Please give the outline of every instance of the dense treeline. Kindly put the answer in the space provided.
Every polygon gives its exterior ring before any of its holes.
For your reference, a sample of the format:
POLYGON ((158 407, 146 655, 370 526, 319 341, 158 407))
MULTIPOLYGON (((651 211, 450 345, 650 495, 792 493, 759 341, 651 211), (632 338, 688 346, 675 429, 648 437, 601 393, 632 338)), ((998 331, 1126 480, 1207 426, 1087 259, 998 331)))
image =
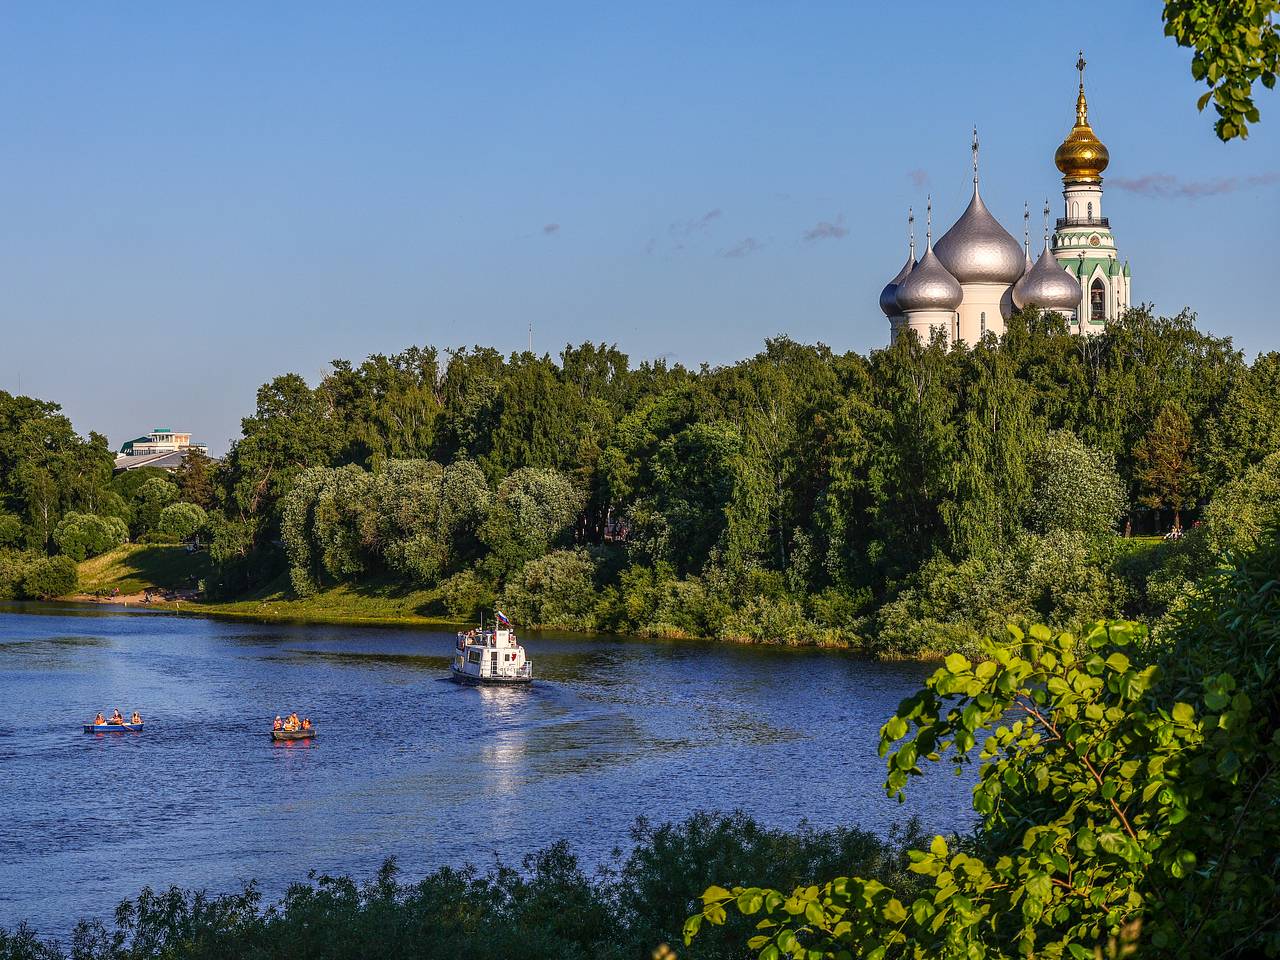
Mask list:
POLYGON ((218 466, 195 456, 178 478, 133 476, 111 480, 102 440, 79 441, 51 407, 10 397, 0 464, 0 538, 79 560, 129 537, 206 537, 217 567, 208 592, 223 599, 282 590, 304 596, 340 582, 374 590, 428 592, 423 612, 468 620, 496 601, 521 624, 785 643, 851 644, 883 655, 970 648, 995 625, 1023 617, 1065 627, 1103 616, 1159 616, 1213 559, 1201 533, 1170 547, 1124 535, 1159 533, 1217 515, 1216 548, 1257 501, 1243 479, 1280 450, 1280 353, 1247 360, 1225 340, 1200 333, 1188 314, 1163 319, 1141 308, 1092 339, 1070 336, 1057 315, 1014 317, 1004 338, 957 350, 909 339, 867 357, 776 339, 757 356, 728 367, 691 370, 658 362, 633 366, 615 348, 589 343, 564 349, 558 359, 479 348, 448 352, 416 348, 353 365, 339 360, 315 388, 293 373, 264 384, 240 438, 218 466), (57 421, 84 466, 56 473, 57 491, 43 496, 28 463, 32 424, 57 421), (1223 496, 1237 508, 1204 511, 1223 496))
POLYGON ((1160 532, 1189 523, 1216 494, 1280 449, 1280 353, 1247 361, 1226 341, 1198 332, 1189 315, 1160 319, 1144 308, 1092 340, 1070 336, 1057 316, 1014 318, 1004 339, 961 350, 909 339, 866 357, 775 339, 759 355, 729 367, 693 371, 658 363, 635 366, 611 346, 584 344, 552 358, 482 349, 375 356, 357 367, 341 361, 314 389, 292 374, 266 384, 217 480, 223 520, 214 537, 225 594, 261 588, 285 565, 293 591, 303 594, 340 582, 387 584, 433 590, 429 611, 467 619, 494 602, 526 624, 789 643, 847 643, 898 655, 971 645, 994 624, 1025 616, 1065 627, 1101 616, 1161 614, 1177 591, 1153 589, 1174 553, 1121 537, 1126 532, 1160 532))

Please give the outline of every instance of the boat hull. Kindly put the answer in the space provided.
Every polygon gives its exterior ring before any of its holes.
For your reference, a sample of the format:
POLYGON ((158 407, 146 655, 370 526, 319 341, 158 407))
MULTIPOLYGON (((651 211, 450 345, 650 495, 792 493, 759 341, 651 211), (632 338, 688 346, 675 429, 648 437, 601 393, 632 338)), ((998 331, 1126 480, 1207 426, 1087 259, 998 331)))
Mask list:
POLYGON ((479 686, 525 686, 532 683, 532 676, 524 677, 481 677, 464 673, 451 667, 451 679, 455 682, 466 685, 479 686))
POLYGON ((83 726, 84 733, 108 733, 141 732, 143 729, 143 723, 135 724, 128 723, 124 724, 88 724, 83 726))
POLYGON ((288 730, 272 730, 271 734, 273 741, 289 741, 306 740, 315 739, 317 732, 315 729, 290 731, 288 730))

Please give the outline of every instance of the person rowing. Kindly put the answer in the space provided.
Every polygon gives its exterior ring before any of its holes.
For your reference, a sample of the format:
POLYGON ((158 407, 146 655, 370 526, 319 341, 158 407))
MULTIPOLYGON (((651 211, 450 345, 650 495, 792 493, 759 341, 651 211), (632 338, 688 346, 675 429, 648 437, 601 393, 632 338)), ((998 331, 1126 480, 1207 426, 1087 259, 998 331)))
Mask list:
POLYGON ((118 709, 115 709, 108 723, 115 725, 122 725, 126 722, 118 709))

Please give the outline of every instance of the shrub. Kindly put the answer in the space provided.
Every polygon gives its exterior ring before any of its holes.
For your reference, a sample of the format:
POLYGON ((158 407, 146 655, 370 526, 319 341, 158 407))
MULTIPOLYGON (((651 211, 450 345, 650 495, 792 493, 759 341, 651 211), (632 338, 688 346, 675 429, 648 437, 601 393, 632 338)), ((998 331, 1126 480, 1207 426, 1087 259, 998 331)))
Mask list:
POLYGON ((46 600, 68 595, 74 592, 78 585, 78 570, 75 562, 69 556, 57 556, 33 560, 25 571, 22 582, 22 594, 29 598, 46 600))
POLYGON ((492 608, 495 604, 496 594, 493 585, 472 570, 464 570, 443 581, 435 591, 437 603, 448 615, 460 621, 469 622, 479 617, 481 612, 492 608))
POLYGON ((525 563, 517 575, 508 582, 501 596, 501 603, 508 614, 517 622, 532 626, 587 630, 595 628, 595 563, 585 549, 555 551, 525 563))
POLYGON ((78 562, 103 553, 121 544, 127 539, 128 530, 123 520, 116 517, 102 517, 91 514, 67 512, 54 529, 53 539, 63 554, 78 562))
POLYGON ((23 526, 20 518, 11 514, 0 513, 0 547, 8 547, 16 545, 20 542, 23 536, 23 526))

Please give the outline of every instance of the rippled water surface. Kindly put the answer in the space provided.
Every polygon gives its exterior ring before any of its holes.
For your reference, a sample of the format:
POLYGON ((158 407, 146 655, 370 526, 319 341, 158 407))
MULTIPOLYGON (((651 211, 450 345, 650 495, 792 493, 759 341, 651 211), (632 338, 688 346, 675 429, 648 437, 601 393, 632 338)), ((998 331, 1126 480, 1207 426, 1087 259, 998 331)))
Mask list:
POLYGON ((418 630, 237 624, 157 615, 64 609, 0 613, 0 775, 5 800, 0 825, 0 927, 27 920, 44 933, 63 934, 79 915, 109 916, 117 901, 146 884, 197 886, 224 892, 257 877, 271 896, 311 869, 367 876, 391 854, 411 877, 443 863, 511 861, 563 836, 589 864, 606 861, 637 815, 666 821, 700 809, 740 809, 777 826, 850 824, 881 830, 913 813, 940 830, 969 820, 968 784, 941 771, 918 784, 905 807, 883 797, 877 727, 932 668, 916 664, 878 664, 836 653, 599 638, 525 637, 538 680, 526 689, 468 688, 446 681, 452 634, 418 630), (313 718, 320 731, 314 744, 272 744, 267 733, 271 717, 292 708, 313 718), (142 734, 90 735, 80 728, 97 710, 141 710, 147 725, 142 734))

